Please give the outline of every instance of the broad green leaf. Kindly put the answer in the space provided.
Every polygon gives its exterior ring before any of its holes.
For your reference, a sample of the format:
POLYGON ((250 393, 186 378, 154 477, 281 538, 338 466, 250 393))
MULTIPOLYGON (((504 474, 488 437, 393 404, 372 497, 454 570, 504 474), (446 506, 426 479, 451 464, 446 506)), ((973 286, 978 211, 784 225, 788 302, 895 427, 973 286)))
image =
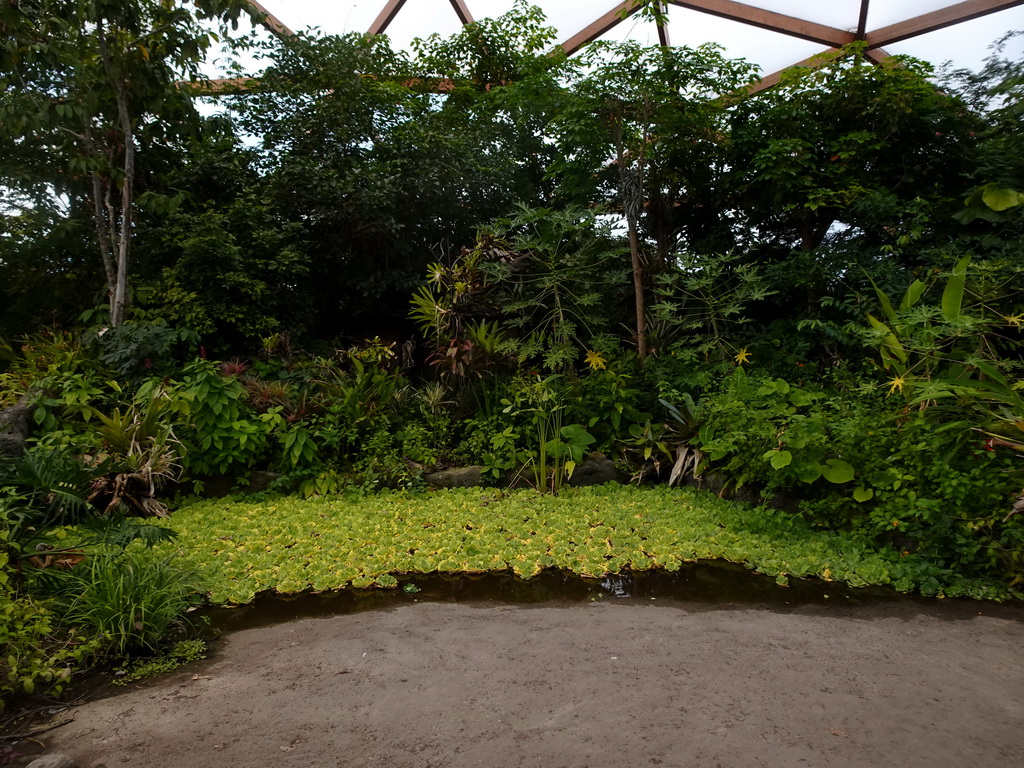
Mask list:
POLYGON ((853 495, 854 499, 859 502, 866 502, 874 497, 874 490, 870 488, 866 488, 859 487, 854 490, 853 495))
POLYGON ((888 296, 882 291, 870 276, 865 272, 875 291, 881 306, 885 315, 891 324, 895 325, 899 321, 888 296))
POLYGON ((920 299, 927 287, 925 283, 919 280, 915 280, 908 288, 904 296, 900 306, 900 311, 906 311, 913 307, 920 299))
POLYGON ((831 483, 840 484, 849 482, 854 478, 855 472, 853 466, 844 461, 836 459, 828 459, 826 465, 822 469, 822 476, 831 483))
POLYGON ((792 461, 792 456, 791 452, 784 450, 778 452, 773 456, 771 457, 770 462, 773 468, 777 470, 780 470, 789 465, 792 461))
POLYGON ((953 322, 960 318, 961 314, 963 296, 965 288, 967 267, 971 259, 969 255, 961 258, 954 267, 951 275, 944 289, 941 301, 941 308, 944 319, 948 322, 953 322))
POLYGON ((1024 194, 1015 190, 994 184, 988 184, 983 189, 982 194, 982 198, 985 204, 994 211, 1000 212, 1024 203, 1024 194))

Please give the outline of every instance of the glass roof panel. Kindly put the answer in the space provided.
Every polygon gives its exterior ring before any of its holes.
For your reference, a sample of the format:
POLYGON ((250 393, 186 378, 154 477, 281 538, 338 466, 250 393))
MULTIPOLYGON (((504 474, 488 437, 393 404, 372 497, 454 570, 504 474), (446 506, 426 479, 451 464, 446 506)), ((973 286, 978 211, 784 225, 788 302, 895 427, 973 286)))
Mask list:
MULTIPOLYGON (((804 2, 800 0, 742 0, 744 4, 843 30, 855 30, 858 22, 861 4, 860 0, 829 0, 825 2, 804 2)), ((894 3, 890 0, 890 4, 899 6, 899 2, 894 3)))
POLYGON ((917 17, 957 3, 946 0, 872 0, 869 7, 867 30, 872 30, 917 17))
POLYGON ((449 0, 409 0, 394 18, 385 31, 391 42, 393 48, 397 50, 408 49, 414 38, 425 38, 434 33, 447 37, 461 30, 462 25, 449 0))
POLYGON ((762 75, 770 74, 825 50, 823 45, 702 13, 673 6, 669 13, 670 24, 669 29, 671 43, 675 45, 687 45, 692 47, 709 42, 717 42, 723 46, 728 57, 745 59, 760 66, 762 75))
POLYGON ((317 27, 327 34, 339 34, 355 31, 366 31, 383 6, 382 0, 361 0, 357 2, 335 3, 328 3, 321 0, 261 0, 261 4, 279 20, 294 31, 317 27))
MULTIPOLYGON (((535 3, 544 10, 548 25, 553 26, 557 31, 556 41, 560 43, 568 39, 606 13, 617 7, 620 3, 613 0, 598 0, 594 2, 587 2, 579 0, 568 0, 564 2, 553 2, 549 0, 543 0, 535 3)), ((471 8, 478 4, 483 10, 490 4, 487 0, 481 1, 477 0, 471 8)))
MULTIPOLYGON (((669 35, 673 43, 694 45, 713 40, 725 45, 730 56, 743 57, 762 65, 765 75, 822 50, 822 45, 671 5, 669 35)), ((958 66, 976 66, 986 56, 988 44, 1009 29, 1024 28, 1024 4, 1017 7, 933 33, 892 44, 885 49, 895 53, 906 53, 938 63, 951 57, 958 66)), ((386 0, 350 0, 341 3, 330 0, 261 0, 264 6, 284 24, 295 30, 315 25, 327 34, 368 30, 386 4, 386 0)), ((449 0, 407 0, 386 31, 396 48, 407 47, 412 38, 437 32, 445 36, 457 31, 459 22, 449 0)), ((748 5, 843 30, 856 29, 862 0, 737 0, 748 5)), ((557 42, 566 41, 606 13, 620 6, 620 0, 534 0, 546 13, 549 24, 557 29, 557 42)), ((870 0, 867 32, 956 4, 957 0, 870 0)), ((604 36, 608 39, 634 39, 645 42, 657 43, 656 27, 632 17, 610 29, 604 36)), ((473 18, 495 17, 511 9, 515 0, 464 0, 473 18)))
MULTIPOLYGON (((954 26, 888 45, 883 49, 891 53, 906 54, 927 60, 938 66, 951 59, 956 68, 979 69, 990 52, 990 45, 1011 30, 1024 28, 1024 7, 1008 10, 960 23, 954 26)), ((1024 58, 1024 37, 1016 37, 1005 51, 1008 58, 1024 58)))

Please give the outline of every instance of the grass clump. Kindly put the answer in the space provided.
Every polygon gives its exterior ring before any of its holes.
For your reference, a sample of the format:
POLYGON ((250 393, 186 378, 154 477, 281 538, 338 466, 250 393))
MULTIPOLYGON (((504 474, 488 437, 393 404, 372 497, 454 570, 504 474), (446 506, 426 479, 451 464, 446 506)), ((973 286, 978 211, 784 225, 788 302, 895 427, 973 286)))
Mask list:
POLYGON ((120 656, 134 651, 156 649, 160 641, 198 599, 202 586, 197 574, 181 564, 176 556, 133 545, 126 550, 100 552, 85 558, 75 567, 67 571, 48 573, 45 586, 55 610, 64 624, 78 628, 89 636, 102 638, 107 652, 120 656))
POLYGON ((568 490, 557 496, 469 488, 417 494, 401 492, 302 499, 288 497, 262 503, 226 500, 203 501, 180 509, 172 518, 186 562, 209 575, 209 597, 213 603, 247 603, 264 590, 282 593, 397 586, 396 574, 447 572, 479 573, 509 571, 528 578, 547 568, 560 568, 588 578, 624 570, 679 569, 684 563, 719 559, 744 564, 785 584, 787 578, 813 576, 857 586, 882 585, 934 595, 1004 598, 1010 593, 996 583, 960 575, 922 556, 881 549, 856 535, 820 531, 791 515, 763 507, 751 507, 688 488, 603 486, 568 490))

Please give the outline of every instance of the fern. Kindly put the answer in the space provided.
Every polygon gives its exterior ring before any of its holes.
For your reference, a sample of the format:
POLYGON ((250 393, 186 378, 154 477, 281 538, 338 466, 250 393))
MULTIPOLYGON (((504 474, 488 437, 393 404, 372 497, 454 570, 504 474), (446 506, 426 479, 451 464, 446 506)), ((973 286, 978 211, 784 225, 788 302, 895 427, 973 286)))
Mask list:
POLYGON ((95 508, 89 503, 88 498, 93 480, 104 472, 103 465, 86 465, 67 450, 34 448, 17 459, 9 469, 4 482, 14 488, 17 493, 25 499, 26 503, 20 506, 21 529, 32 528, 39 530, 52 527, 74 524, 95 514, 95 508))

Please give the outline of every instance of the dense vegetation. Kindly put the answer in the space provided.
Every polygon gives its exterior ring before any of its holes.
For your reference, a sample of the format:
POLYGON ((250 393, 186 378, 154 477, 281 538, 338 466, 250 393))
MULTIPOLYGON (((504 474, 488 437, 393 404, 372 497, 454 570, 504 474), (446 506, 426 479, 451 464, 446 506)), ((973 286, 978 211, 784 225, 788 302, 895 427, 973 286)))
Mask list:
POLYGON ((26 0, 0 5, 0 405, 28 408, 29 448, 0 463, 0 693, 63 686, 71 668, 100 653, 152 651, 199 594, 244 601, 258 591, 394 584, 400 572, 565 567, 585 574, 727 557, 780 577, 810 575, 937 593, 1008 597, 1024 582, 1024 399, 1020 379, 1024 318, 1024 66, 996 49, 983 71, 947 73, 940 85, 928 64, 900 56, 875 65, 857 45, 785 74, 775 89, 749 94, 755 69, 712 46, 668 49, 594 43, 579 57, 548 55, 554 37, 537 10, 520 4, 509 15, 395 53, 383 37, 303 35, 270 43, 232 37, 230 22, 244 11, 230 0, 202 0, 189 9, 147 1, 26 0), (262 75, 200 114, 190 88, 217 21, 224 39, 263 58, 262 75), (642 484, 704 483, 727 495, 741 490, 767 502, 759 508, 668 488, 564 491, 563 485, 598 451, 642 484), (418 492, 428 471, 469 463, 498 489, 525 478, 536 492, 360 495, 386 488, 418 492), (230 479, 244 489, 254 470, 273 472, 272 494, 240 503, 193 503, 157 523, 180 498, 230 479))
POLYGON ((462 489, 424 494, 400 492, 324 497, 308 501, 287 497, 259 503, 216 500, 191 505, 176 512, 173 519, 189 566, 209 572, 210 598, 217 603, 248 603, 261 591, 294 592, 397 586, 396 574, 512 572, 527 579, 546 568, 559 568, 593 579, 609 573, 655 569, 677 570, 688 561, 721 560, 743 563, 786 584, 789 578, 813 576, 855 585, 890 584, 901 590, 955 596, 1006 597, 1005 587, 939 568, 928 555, 876 550, 861 537, 843 532, 818 532, 797 517, 727 501, 693 489, 635 488, 610 485, 566 490, 556 496, 524 491, 462 489))

